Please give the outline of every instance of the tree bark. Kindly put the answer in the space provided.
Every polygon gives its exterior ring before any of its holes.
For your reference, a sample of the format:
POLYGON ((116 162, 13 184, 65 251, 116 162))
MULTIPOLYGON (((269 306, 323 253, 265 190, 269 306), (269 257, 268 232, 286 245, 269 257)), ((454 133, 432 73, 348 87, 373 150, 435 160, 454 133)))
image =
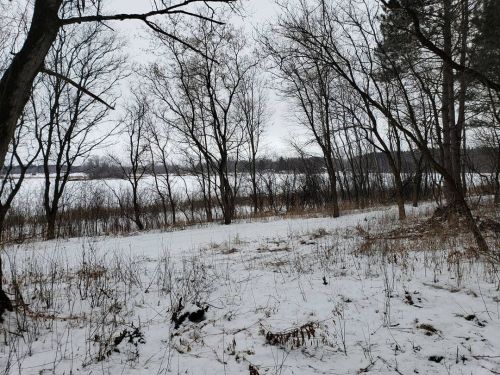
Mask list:
MULTIPOLYGON (((461 144, 460 139, 461 135, 455 122, 455 97, 453 68, 448 61, 443 61, 443 83, 442 104, 443 142, 444 166, 449 174, 450 174, 456 182, 461 180, 460 171, 461 171, 460 154, 461 144)), ((443 0, 443 49, 448 56, 452 56, 453 43, 452 36, 452 8, 451 0, 443 0)), ((448 204, 455 201, 456 188, 462 188, 455 184, 451 187, 446 181, 445 191, 448 204)))
POLYGON ((138 191, 138 187, 136 184, 133 189, 133 203, 134 217, 134 221, 139 231, 141 231, 145 229, 145 227, 141 219, 141 206, 139 202, 138 191))
POLYGON ((398 208, 398 216, 399 220, 406 220, 405 203, 404 194, 403 190, 403 186, 400 174, 398 173, 394 174, 395 178, 396 192, 396 197, 398 208))
POLYGON ((57 14, 63 0, 36 0, 31 25, 24 43, 20 50, 14 57, 9 67, 4 73, 0 81, 0 165, 4 164, 6 155, 18 121, 29 99, 34 79, 42 68, 46 56, 56 37, 61 24, 57 14))
POLYGON ((329 156, 325 155, 327 171, 329 182, 329 199, 328 204, 331 209, 331 213, 334 218, 336 218, 340 216, 339 209, 337 189, 337 181, 335 168, 332 156, 330 154, 329 156))
POLYGON ((46 234, 45 238, 48 240, 51 240, 56 238, 56 217, 57 219, 56 211, 51 210, 51 211, 46 214, 47 225, 46 234))
MULTIPOLYGON (((0 209, 0 244, 1 244, 3 237, 4 227, 6 215, 9 208, 9 206, 1 206, 0 209)), ((0 268, 0 279, 2 274, 2 273, 0 268)))
POLYGON ((257 180, 256 173, 256 159, 255 155, 252 149, 251 168, 251 172, 252 194, 253 210, 255 215, 257 214, 259 209, 258 194, 257 180))
POLYGON ((232 188, 228 179, 222 171, 220 174, 221 194, 223 214, 224 224, 227 225, 231 224, 234 214, 234 205, 232 188))
POLYGON ((413 207, 418 207, 420 196, 422 181, 422 175, 423 173, 420 166, 417 166, 417 168, 415 172, 415 176, 413 177, 412 184, 412 203, 413 207))

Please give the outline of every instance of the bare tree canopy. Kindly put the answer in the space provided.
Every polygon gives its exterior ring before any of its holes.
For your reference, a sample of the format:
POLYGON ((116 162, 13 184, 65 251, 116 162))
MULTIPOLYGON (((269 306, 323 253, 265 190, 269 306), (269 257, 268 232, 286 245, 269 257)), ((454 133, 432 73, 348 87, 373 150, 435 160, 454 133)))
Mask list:
MULTIPOLYGON (((0 165, 3 165, 10 141, 13 136, 16 125, 29 98, 34 79, 39 73, 47 70, 43 65, 48 52, 55 40, 60 29, 67 25, 95 22, 139 20, 155 32, 187 45, 181 37, 156 24, 155 18, 163 16, 170 17, 179 15, 205 19, 210 22, 221 23, 216 20, 206 16, 192 12, 188 9, 190 5, 197 3, 203 4, 208 8, 217 3, 233 3, 235 0, 187 0, 173 4, 169 2, 156 2, 156 9, 140 14, 102 14, 102 2, 98 0, 93 1, 77 0, 35 0, 30 9, 32 14, 27 26, 27 32, 20 37, 24 38, 20 48, 8 62, 0 80, 0 165), (68 14, 62 10, 70 7, 73 11, 68 14)), ((70 83, 71 77, 67 77, 70 83)))

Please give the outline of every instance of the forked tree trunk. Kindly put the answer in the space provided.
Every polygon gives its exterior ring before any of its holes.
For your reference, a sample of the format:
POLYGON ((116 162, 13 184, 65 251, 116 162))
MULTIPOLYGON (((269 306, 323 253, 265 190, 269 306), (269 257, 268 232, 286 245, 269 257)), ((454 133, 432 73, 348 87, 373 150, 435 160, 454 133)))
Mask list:
MULTIPOLYGON (((458 196, 455 201, 452 205, 457 208, 464 218, 469 229, 472 232, 480 253, 481 254, 489 259, 496 259, 498 262, 498 254, 494 252, 491 252, 476 222, 469 207, 466 202, 463 196, 458 196)), ((497 252, 499 250, 494 250, 497 252)))
POLYGON ((56 238, 56 225, 57 215, 59 208, 59 204, 60 194, 55 194, 51 203, 48 197, 48 193, 46 193, 45 196, 44 206, 45 208, 46 230, 45 237, 46 240, 51 240, 56 238))

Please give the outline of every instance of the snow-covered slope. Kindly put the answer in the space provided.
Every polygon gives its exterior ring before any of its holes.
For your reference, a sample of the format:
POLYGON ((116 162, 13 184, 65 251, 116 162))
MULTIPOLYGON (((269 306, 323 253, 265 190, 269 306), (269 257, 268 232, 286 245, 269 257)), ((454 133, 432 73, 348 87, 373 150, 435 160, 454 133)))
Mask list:
POLYGON ((7 345, 0 346, 0 370, 8 370, 13 374, 77 374, 354 374, 358 373, 399 374, 488 374, 500 371, 500 317, 497 273, 481 261, 463 256, 467 247, 458 241, 447 248, 439 248, 432 239, 422 243, 428 248, 400 249, 403 243, 374 242, 370 251, 363 250, 363 234, 394 225, 395 209, 386 209, 369 212, 360 212, 338 218, 308 218, 237 223, 231 226, 211 225, 179 231, 147 233, 125 237, 109 237, 29 243, 6 249, 7 286, 11 292, 18 290, 18 313, 11 315, 5 327, 7 345))

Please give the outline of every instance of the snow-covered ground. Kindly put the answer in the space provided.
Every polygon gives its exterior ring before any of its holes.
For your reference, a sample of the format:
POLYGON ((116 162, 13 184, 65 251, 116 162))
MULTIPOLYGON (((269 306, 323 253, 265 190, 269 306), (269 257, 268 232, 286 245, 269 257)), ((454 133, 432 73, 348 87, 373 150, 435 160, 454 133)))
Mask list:
MULTIPOLYGON (((0 345, 0 370, 16 374, 296 374, 412 374, 490 374, 500 372, 500 303, 498 273, 487 264, 466 255, 467 245, 461 241, 449 242, 449 248, 442 248, 438 239, 419 242, 428 248, 399 249, 393 244, 375 241, 370 251, 365 250, 363 234, 395 226, 396 210, 392 208, 350 214, 337 219, 321 218, 281 219, 253 222, 240 222, 230 226, 211 225, 170 232, 153 232, 123 237, 105 237, 28 243, 7 248, 4 255, 5 287, 13 294, 17 288, 18 314, 11 314, 5 326, 7 345, 0 345)), ((409 209, 410 217, 429 213, 430 206, 415 210, 409 209)))

